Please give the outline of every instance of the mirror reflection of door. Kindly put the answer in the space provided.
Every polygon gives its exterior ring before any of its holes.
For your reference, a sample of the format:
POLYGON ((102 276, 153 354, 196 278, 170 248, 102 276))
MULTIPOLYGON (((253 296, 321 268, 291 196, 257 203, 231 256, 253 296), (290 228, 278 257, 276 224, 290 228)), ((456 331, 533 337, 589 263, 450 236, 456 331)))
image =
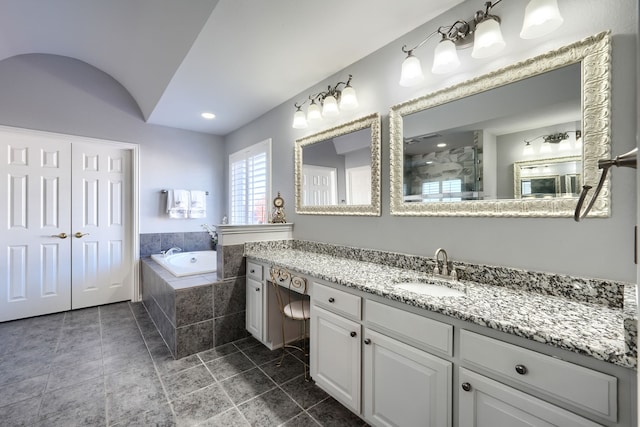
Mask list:
POLYGON ((347 190, 346 195, 347 198, 346 203, 350 205, 367 205, 371 203, 371 167, 367 165, 358 167, 348 168, 346 170, 346 186, 347 190))
POLYGON ((302 171, 303 173, 303 190, 302 188, 303 204, 308 205, 321 206, 337 204, 337 181, 336 177, 337 173, 336 169, 328 167, 308 165, 303 165, 302 171))

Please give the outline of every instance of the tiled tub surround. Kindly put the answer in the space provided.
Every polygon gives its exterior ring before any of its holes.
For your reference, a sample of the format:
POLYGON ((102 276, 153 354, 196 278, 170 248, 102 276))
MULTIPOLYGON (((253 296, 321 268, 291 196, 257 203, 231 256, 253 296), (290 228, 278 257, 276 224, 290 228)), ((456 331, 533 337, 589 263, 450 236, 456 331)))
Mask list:
POLYGON ((143 302, 173 355, 177 359, 227 343, 247 336, 245 329, 245 288, 244 277, 222 280, 214 273, 177 278, 149 258, 142 258, 143 302))
POLYGON ((372 294, 546 344, 588 356, 624 367, 637 368, 636 339, 637 335, 636 288, 634 284, 527 271, 523 270, 465 263, 452 261, 461 276, 460 284, 466 286, 467 296, 458 298, 422 296, 395 288, 393 284, 402 281, 415 281, 428 280, 434 264, 433 258, 422 257, 294 240, 251 243, 245 243, 245 257, 287 268, 360 291, 372 294))
POLYGON ((212 244, 211 238, 206 231, 201 232, 186 232, 164 233, 148 233, 140 234, 140 258, 148 257, 153 254, 158 254, 173 247, 180 247, 184 252, 207 250, 215 250, 212 244))

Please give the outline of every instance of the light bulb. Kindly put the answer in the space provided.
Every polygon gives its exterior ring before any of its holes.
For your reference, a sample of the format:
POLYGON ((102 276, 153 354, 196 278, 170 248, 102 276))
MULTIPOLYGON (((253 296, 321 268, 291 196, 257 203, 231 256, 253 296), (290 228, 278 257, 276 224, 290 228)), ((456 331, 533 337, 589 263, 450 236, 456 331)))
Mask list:
POLYGON ((302 112, 299 106, 297 110, 294 114, 293 122, 292 127, 296 129, 302 129, 307 128, 308 125, 306 117, 304 112, 302 112))
POLYGON ((530 142, 526 142, 525 145, 524 149, 523 147, 523 152, 522 154, 526 156, 533 155, 534 153, 533 147, 531 146, 530 142))
POLYGON ((316 101, 312 101, 307 111, 307 121, 311 123, 312 122, 316 122, 321 120, 322 116, 320 108, 315 102, 316 101))
POLYGON ((399 83, 402 86, 407 87, 414 86, 422 82, 424 78, 420 62, 418 58, 409 53, 407 57, 402 64, 401 77, 399 83))
POLYGON ((434 54, 434 59, 432 69, 433 74, 442 74, 450 72, 457 68, 460 64, 454 42, 449 39, 443 39, 436 47, 434 54))
POLYGON ((479 59, 490 57, 502 51, 506 44, 502 35, 499 22, 494 17, 490 16, 477 24, 474 37, 475 37, 473 49, 471 56, 474 58, 479 59))
POLYGON ((552 32, 561 26, 563 22, 563 18, 560 14, 558 7, 557 0, 531 0, 526 7, 524 19, 520 37, 524 39, 531 39, 543 36, 552 32))
POLYGON ((355 90, 350 86, 346 86, 342 91, 340 99, 340 109, 346 111, 355 110, 358 106, 358 102, 355 90))
POLYGON ((324 98, 323 102, 322 115, 325 117, 335 117, 339 115, 339 111, 336 99, 333 95, 329 95, 324 98))

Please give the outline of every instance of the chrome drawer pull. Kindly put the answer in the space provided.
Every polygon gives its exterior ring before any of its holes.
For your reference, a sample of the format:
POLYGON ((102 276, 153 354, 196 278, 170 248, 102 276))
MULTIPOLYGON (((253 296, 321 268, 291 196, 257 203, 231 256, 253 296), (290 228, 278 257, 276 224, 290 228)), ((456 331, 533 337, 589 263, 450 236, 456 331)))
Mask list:
POLYGON ((467 392, 469 392, 471 389, 472 388, 470 383, 466 382, 465 382, 461 384, 462 389, 467 392))
POLYGON ((527 374, 528 371, 526 367, 523 365, 518 364, 518 365, 515 366, 515 369, 518 374, 523 375, 527 374))
POLYGON ((371 344, 371 340, 368 338, 367 337, 364 341, 364 344, 368 345, 371 344))
POLYGON ((334 303, 335 301, 336 300, 332 297, 331 296, 328 300, 329 303, 334 303))
POLYGON ((351 333, 350 331, 350 336, 352 337, 356 337, 357 335, 358 334, 354 331, 352 331, 351 333))

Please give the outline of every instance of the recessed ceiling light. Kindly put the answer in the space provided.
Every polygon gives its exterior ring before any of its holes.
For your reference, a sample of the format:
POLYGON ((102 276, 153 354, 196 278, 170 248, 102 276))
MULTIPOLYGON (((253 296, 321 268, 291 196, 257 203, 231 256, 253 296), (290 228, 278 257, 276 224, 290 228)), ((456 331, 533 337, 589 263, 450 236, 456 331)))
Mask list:
POLYGON ((209 120, 214 119, 216 117, 215 114, 209 112, 205 112, 201 114, 202 117, 209 120))
POLYGON ((442 147, 446 147, 448 145, 445 143, 439 143, 438 142, 437 147, 442 148, 442 147))

